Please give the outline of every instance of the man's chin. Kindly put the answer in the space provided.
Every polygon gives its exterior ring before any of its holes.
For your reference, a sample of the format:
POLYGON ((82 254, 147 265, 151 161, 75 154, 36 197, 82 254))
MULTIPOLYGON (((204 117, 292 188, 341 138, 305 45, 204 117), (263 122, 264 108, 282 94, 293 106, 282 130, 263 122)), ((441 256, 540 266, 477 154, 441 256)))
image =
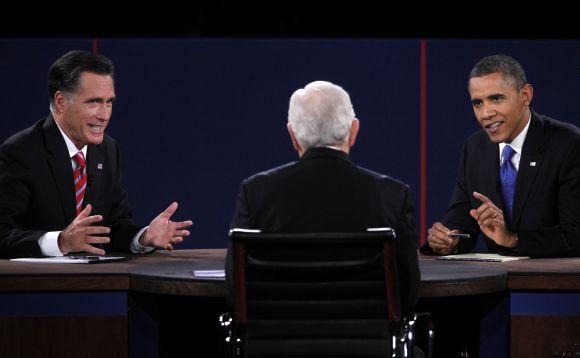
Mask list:
POLYGON ((104 138, 104 135, 100 135, 102 136, 91 136, 89 139, 88 144, 95 145, 99 145, 103 142, 104 138))
POLYGON ((504 142, 505 142, 505 136, 498 133, 489 133, 487 130, 486 132, 491 142, 498 144, 504 142))

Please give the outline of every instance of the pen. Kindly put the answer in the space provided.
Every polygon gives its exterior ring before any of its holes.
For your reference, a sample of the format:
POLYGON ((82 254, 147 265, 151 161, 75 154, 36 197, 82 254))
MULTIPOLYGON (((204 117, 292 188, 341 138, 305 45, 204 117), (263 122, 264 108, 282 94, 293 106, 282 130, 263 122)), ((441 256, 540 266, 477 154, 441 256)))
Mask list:
POLYGON ((465 239, 470 238, 470 234, 458 233, 452 233, 448 235, 448 236, 452 238, 463 238, 465 239))
POLYGON ((76 260, 84 260, 82 259, 91 260, 100 259, 100 256, 69 256, 68 255, 69 259, 76 260))

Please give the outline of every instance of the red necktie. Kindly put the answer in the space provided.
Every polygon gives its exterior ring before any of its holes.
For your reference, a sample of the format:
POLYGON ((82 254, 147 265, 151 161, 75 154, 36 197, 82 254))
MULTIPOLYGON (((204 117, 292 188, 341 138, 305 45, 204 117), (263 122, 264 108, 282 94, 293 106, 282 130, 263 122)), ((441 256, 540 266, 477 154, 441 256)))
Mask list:
POLYGON ((79 151, 73 158, 77 165, 76 166, 73 173, 74 177, 75 188, 76 202, 76 209, 77 215, 81 212, 82 208, 82 204, 86 188, 87 178, 85 157, 82 151, 79 151))

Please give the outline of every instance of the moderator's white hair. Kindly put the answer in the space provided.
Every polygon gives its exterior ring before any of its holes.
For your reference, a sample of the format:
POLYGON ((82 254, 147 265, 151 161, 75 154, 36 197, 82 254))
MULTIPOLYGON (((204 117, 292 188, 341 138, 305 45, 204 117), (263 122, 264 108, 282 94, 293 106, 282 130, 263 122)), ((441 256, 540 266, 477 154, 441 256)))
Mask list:
POLYGON ((310 83, 302 89, 297 90, 291 95, 288 114, 288 120, 302 149, 306 150, 313 147, 334 146, 348 143, 352 122, 355 117, 354 110, 349 95, 342 87, 326 81, 316 81, 310 83))

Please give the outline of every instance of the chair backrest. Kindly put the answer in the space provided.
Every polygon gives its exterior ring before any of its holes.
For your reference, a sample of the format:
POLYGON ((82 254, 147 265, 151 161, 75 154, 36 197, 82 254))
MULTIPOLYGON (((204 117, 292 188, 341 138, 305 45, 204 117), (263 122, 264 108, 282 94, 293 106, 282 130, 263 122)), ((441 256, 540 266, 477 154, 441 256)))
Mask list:
POLYGON ((230 232, 234 253, 234 286, 235 296, 234 317, 238 338, 242 339, 243 356, 296 357, 305 356, 360 357, 388 356, 391 352, 393 343, 391 333, 394 325, 399 326, 401 315, 396 258, 395 253, 395 232, 388 227, 360 233, 319 233, 297 234, 240 232, 235 229, 230 232))

